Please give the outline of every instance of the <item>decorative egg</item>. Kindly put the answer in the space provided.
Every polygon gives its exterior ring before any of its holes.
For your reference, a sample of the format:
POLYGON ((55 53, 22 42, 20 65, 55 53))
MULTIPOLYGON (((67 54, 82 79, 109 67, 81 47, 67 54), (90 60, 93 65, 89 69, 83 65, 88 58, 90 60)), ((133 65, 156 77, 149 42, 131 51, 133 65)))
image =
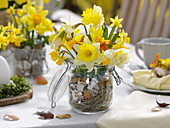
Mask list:
POLYGON ((11 75, 10 67, 9 66, 7 62, 4 57, 0 56, 0 86, 1 84, 5 84, 9 83, 11 75))

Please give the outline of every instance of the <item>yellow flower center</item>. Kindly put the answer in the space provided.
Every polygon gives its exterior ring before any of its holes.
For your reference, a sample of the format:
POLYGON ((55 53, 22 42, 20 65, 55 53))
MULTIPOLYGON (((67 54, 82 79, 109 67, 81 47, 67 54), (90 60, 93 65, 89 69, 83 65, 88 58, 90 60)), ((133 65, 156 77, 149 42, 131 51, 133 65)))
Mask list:
POLYGON ((120 22, 117 20, 115 20, 114 25, 116 26, 120 26, 120 22))
POLYGON ((42 20, 41 15, 37 14, 33 15, 33 20, 34 24, 40 24, 42 20))
POLYGON ((79 50, 78 51, 78 58, 82 61, 86 62, 90 62, 94 60, 95 58, 96 60, 97 54, 96 50, 93 45, 89 44, 86 43, 86 44, 81 45, 79 50))

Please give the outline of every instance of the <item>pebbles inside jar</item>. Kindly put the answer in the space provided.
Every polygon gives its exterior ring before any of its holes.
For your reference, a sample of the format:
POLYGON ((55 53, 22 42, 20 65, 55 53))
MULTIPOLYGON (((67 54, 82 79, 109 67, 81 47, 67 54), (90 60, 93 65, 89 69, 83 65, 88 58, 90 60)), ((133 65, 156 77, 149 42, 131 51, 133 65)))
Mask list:
POLYGON ((100 65, 95 65, 93 71, 89 72, 85 66, 73 66, 71 67, 70 78, 69 86, 70 98, 70 103, 72 107, 76 112, 88 114, 98 113, 106 111, 109 107, 111 103, 112 99, 112 86, 113 80, 111 75, 108 70, 106 66, 100 65))

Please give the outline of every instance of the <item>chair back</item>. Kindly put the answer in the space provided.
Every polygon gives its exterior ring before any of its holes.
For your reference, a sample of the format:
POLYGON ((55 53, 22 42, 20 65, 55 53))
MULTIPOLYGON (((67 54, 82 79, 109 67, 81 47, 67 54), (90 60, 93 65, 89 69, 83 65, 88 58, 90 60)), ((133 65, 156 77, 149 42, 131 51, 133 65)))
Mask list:
POLYGON ((165 37, 170 38, 170 0, 122 0, 122 3, 120 13, 120 17, 124 19, 122 23, 126 32, 128 32, 128 33, 131 38, 131 41, 134 45, 135 44, 140 40, 143 38, 152 37, 165 37))

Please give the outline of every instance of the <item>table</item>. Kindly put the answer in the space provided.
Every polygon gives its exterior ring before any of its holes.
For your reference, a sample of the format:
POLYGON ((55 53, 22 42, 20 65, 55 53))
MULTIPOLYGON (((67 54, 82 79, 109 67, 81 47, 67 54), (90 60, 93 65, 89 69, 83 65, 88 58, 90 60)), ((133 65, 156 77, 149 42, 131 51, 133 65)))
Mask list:
MULTIPOLYGON (((97 128, 96 123, 95 125, 96 122, 104 113, 92 115, 85 115, 74 112, 69 104, 68 94, 68 90, 66 91, 64 95, 57 104, 56 108, 51 108, 51 104, 48 100, 47 93, 49 85, 36 85, 34 82, 33 89, 33 98, 26 101, 22 103, 12 105, 1 107, 0 108, 0 128, 19 128, 23 127, 36 128, 40 127, 43 128, 91 128, 97 128), (42 111, 43 110, 49 110, 55 114, 55 115, 63 113, 68 113, 72 115, 72 117, 68 119, 64 119, 62 120, 57 118, 44 120, 37 118, 40 117, 34 114, 34 113, 38 111, 42 111), (20 120, 16 121, 7 121, 3 120, 3 116, 7 113, 12 113, 18 116, 19 116, 20 120)), ((112 104, 110 108, 111 109, 117 104, 119 103, 133 91, 133 89, 132 89, 124 83, 123 82, 120 86, 114 85, 113 92, 113 99, 112 104)), ((51 60, 49 55, 50 49, 51 48, 47 47, 47 59, 51 70, 46 74, 43 75, 47 78, 47 79, 49 83, 56 72, 60 67, 58 66, 51 60)), ((134 51, 134 46, 129 44, 130 49, 130 58, 131 58, 130 62, 133 63, 139 62, 138 63, 142 64, 142 63, 136 55, 134 51)), ((120 69, 116 69, 125 82, 129 78, 129 74, 125 72, 125 70, 120 69)), ((124 68, 129 70, 128 67, 124 68)), ((33 82, 32 80, 29 82, 33 82)))
MULTIPOLYGON (((28 127, 33 128, 37 127, 50 128, 56 127, 54 128, 97 128, 96 124, 95 123, 104 113, 93 115, 84 115, 74 112, 69 104, 68 94, 68 90, 66 91, 64 95, 61 99, 57 104, 56 108, 51 108, 50 103, 48 100, 47 93, 48 88, 49 84, 47 85, 38 85, 34 84, 33 87, 33 98, 22 103, 7 106, 1 107, 0 108, 0 128, 13 128, 28 127), (39 119, 37 115, 33 114, 38 111, 42 111, 43 110, 49 110, 55 114, 55 115, 63 113, 68 113, 72 115, 73 116, 69 119, 63 119, 63 120, 55 118, 56 119, 49 119, 45 120, 39 119), (16 121, 6 121, 2 119, 3 117, 6 113, 12 113, 20 117, 20 120, 16 121)), ((113 91, 113 100, 112 104, 110 108, 111 109, 118 103, 119 103, 133 91, 130 87, 123 83, 119 86, 115 85, 113 91)), ((51 48, 47 47, 47 58, 49 65, 51 69, 47 74, 44 74, 50 84, 50 82, 55 73, 60 67, 58 66, 51 60, 49 55, 50 49, 51 48)), ((130 53, 131 58, 130 62, 132 63, 136 61, 137 59, 137 61, 142 63, 137 57, 134 52, 134 46, 132 45, 127 45, 131 48, 130 53)), ((117 69, 117 70, 122 78, 123 78, 125 82, 129 78, 128 73, 121 69, 117 69)), ((128 67, 124 68, 128 70, 128 67)))

